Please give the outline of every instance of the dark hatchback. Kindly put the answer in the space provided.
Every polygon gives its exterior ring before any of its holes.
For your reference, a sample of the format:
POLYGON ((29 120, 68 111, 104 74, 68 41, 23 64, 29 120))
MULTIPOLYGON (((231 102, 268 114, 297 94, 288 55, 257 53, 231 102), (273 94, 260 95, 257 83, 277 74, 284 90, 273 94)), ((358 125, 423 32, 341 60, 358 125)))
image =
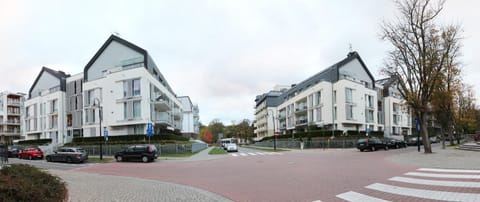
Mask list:
POLYGON ((11 157, 18 158, 19 152, 24 149, 22 146, 8 146, 8 157, 11 157))
POLYGON ((119 152, 116 152, 114 156, 117 162, 126 161, 134 161, 151 162, 158 158, 158 151, 155 145, 132 145, 119 152))
POLYGON ((388 147, 386 143, 380 139, 378 138, 368 138, 366 139, 361 139, 357 140, 357 142, 356 147, 362 152, 366 150, 374 151, 379 149, 383 149, 388 150, 388 147))
POLYGON ((396 149, 401 148, 405 148, 407 147, 407 143, 406 145, 405 141, 392 138, 384 138, 383 141, 387 144, 388 148, 394 148, 396 149))
POLYGON ((80 148, 71 147, 67 147, 65 148, 61 148, 56 151, 52 154, 50 154, 46 155, 46 160, 49 162, 54 161, 58 162, 77 163, 81 163, 88 159, 88 154, 84 149, 80 148))

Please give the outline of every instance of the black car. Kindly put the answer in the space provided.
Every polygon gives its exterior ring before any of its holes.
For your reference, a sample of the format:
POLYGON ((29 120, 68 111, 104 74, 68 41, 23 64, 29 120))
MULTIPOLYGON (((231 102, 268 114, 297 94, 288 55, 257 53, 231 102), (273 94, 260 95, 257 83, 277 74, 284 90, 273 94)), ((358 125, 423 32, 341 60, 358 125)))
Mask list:
POLYGON ((385 142, 378 138, 369 138, 365 139, 359 139, 356 144, 357 148, 358 149, 362 152, 366 150, 374 151, 380 149, 388 150, 388 148, 389 148, 385 142))
POLYGON ((66 148, 61 148, 56 151, 52 154, 50 154, 46 155, 46 159, 48 162, 55 161, 59 162, 76 163, 81 163, 88 159, 88 154, 85 150, 81 148, 69 147, 64 147, 66 148))
POLYGON ((116 152, 114 156, 117 162, 126 161, 133 160, 131 161, 139 160, 143 162, 151 162, 155 160, 153 159, 157 159, 158 155, 157 153, 158 151, 155 145, 132 145, 119 152, 116 152))
MULTIPOLYGON (((412 146, 417 146, 417 137, 415 136, 410 136, 407 141, 407 143, 406 141, 407 145, 412 146)), ((420 145, 423 145, 423 138, 421 137, 419 137, 420 145)))
POLYGON ((396 149, 401 148, 405 148, 407 147, 407 143, 406 145, 405 141, 392 138, 384 138, 383 141, 387 144, 388 148, 394 148, 396 149))
POLYGON ((8 157, 11 157, 18 158, 19 151, 23 150, 25 148, 21 146, 8 146, 8 157))

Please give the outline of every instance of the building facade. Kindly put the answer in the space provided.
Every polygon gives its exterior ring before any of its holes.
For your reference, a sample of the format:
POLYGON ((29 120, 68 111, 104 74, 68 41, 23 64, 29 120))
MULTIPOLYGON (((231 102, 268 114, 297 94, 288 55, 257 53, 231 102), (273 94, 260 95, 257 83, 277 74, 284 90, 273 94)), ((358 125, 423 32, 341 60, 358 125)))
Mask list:
POLYGON ((62 144, 70 141, 72 137, 67 137, 66 131, 65 102, 66 78, 70 76, 61 71, 56 71, 46 67, 43 67, 30 89, 28 98, 25 102, 25 130, 24 135, 26 140, 37 139, 52 139, 52 143, 57 144, 62 144))
POLYGON ((179 101, 182 103, 184 111, 183 116, 182 130, 182 134, 186 137, 195 137, 193 136, 199 133, 199 112, 198 105, 196 105, 192 104, 190 97, 186 96, 180 96, 182 97, 178 97, 179 101))
POLYGON ((24 129, 23 128, 24 124, 22 123, 23 121, 25 94, 23 93, 13 93, 5 91, 0 93, 0 143, 6 143, 11 144, 15 140, 19 140, 24 129))
MULTIPOLYGON (((91 137, 103 135, 106 129, 109 136, 139 134, 146 134, 147 124, 151 123, 155 125, 155 134, 166 133, 180 133, 184 128, 184 113, 193 114, 192 108, 185 110, 184 106, 161 73, 147 51, 115 35, 111 35, 87 64, 83 72, 72 76, 44 67, 31 88, 29 98, 26 102, 26 130, 25 135, 26 139, 37 139, 52 138, 52 143, 61 144, 69 142, 75 137, 91 137)), ((190 128, 194 128, 195 123, 192 115, 191 124, 190 128)))
POLYGON ((364 131, 368 129, 372 131, 382 131, 386 126, 396 131, 402 131, 404 127, 408 127, 408 117, 396 117, 404 115, 400 110, 400 101, 392 93, 385 97, 379 98, 378 89, 372 75, 357 52, 350 52, 346 58, 309 78, 297 84, 293 84, 288 89, 280 91, 272 91, 257 97, 255 112, 256 119, 255 123, 257 139, 273 135, 273 131, 285 134, 307 131, 311 128, 329 130, 352 131, 364 131), (380 122, 379 118, 388 116, 379 116, 380 112, 384 113, 391 108, 378 107, 383 103, 388 106, 397 107, 398 111, 382 120, 388 124, 380 122), (389 117, 395 117, 395 121, 389 117))

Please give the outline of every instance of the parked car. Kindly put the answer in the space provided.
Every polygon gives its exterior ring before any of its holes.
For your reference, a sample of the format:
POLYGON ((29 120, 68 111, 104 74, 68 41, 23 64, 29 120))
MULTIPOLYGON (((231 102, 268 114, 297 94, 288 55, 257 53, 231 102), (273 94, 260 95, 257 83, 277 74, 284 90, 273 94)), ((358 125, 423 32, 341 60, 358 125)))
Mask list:
POLYGON ((357 140, 357 145, 356 143, 357 149, 358 149, 362 152, 366 150, 374 151, 380 149, 388 150, 388 147, 386 143, 380 139, 378 138, 369 138, 365 139, 361 139, 357 140))
POLYGON ((235 151, 233 152, 238 152, 238 147, 236 143, 228 143, 230 144, 226 144, 226 147, 225 145, 227 152, 235 151))
POLYGON ((401 148, 405 148, 407 147, 407 143, 406 145, 405 141, 396 139, 394 138, 385 138, 383 139, 386 144, 387 144, 388 148, 394 148, 396 149, 401 148))
POLYGON ((142 161, 143 162, 151 162, 158 158, 157 149, 154 145, 132 145, 119 152, 116 152, 114 156, 117 162, 133 160, 133 161, 138 160, 142 161))
MULTIPOLYGON (((409 137, 407 141, 407 145, 410 146, 417 146, 417 138, 416 136, 414 137, 409 137)), ((419 140, 420 141, 420 145, 423 145, 423 140, 421 136, 419 140)))
POLYGON ((21 146, 8 146, 8 157, 12 158, 10 157, 18 158, 18 153, 19 155, 20 150, 25 149, 21 146))
POLYGON ((49 154, 45 157, 48 162, 55 161, 59 162, 76 163, 81 163, 88 159, 88 154, 85 150, 81 148, 69 147, 64 147, 66 148, 61 148, 56 151, 52 154, 49 154))
POLYGON ((20 151, 18 154, 18 158, 23 159, 30 159, 28 160, 37 159, 43 159, 44 154, 43 153, 41 149, 37 147, 30 147, 20 151))

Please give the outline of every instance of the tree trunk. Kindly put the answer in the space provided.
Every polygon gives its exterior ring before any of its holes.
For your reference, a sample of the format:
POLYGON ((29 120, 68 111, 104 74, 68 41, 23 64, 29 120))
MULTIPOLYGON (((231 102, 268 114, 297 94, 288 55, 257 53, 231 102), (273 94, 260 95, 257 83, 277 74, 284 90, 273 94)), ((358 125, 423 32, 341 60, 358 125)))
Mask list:
POLYGON ((446 149, 445 140, 445 136, 443 131, 443 127, 441 130, 441 137, 440 135, 442 144, 442 149, 446 149))
POLYGON ((424 147, 424 153, 429 154, 427 153, 432 153, 432 151, 430 141, 428 135, 427 122, 427 118, 425 113, 422 113, 421 118, 421 124, 420 122, 421 128, 422 136, 424 147))

